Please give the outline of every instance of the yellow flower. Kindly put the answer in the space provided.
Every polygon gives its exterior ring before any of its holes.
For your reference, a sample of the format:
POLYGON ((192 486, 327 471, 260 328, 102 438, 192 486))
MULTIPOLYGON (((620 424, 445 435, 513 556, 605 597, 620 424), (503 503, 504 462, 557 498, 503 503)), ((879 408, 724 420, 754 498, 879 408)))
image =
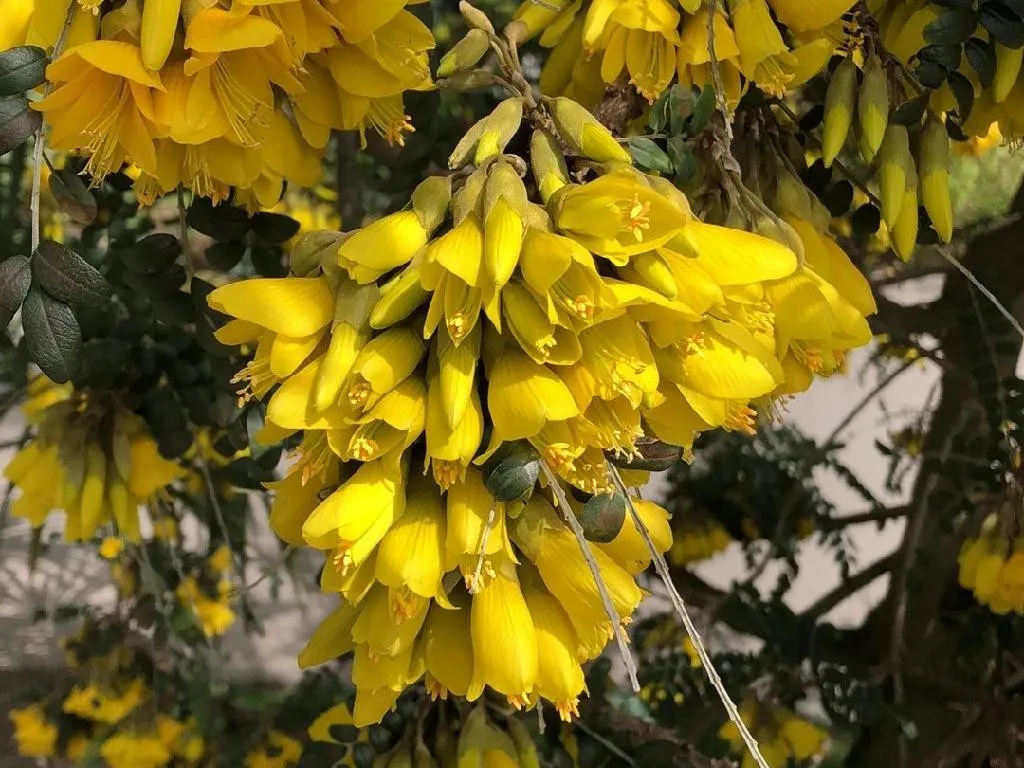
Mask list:
POLYGON ((81 151, 90 156, 85 171, 98 179, 117 170, 127 161, 154 175, 157 171, 156 149, 152 139, 161 132, 153 110, 153 91, 164 91, 159 74, 146 71, 139 48, 126 42, 99 40, 71 48, 47 68, 47 79, 57 87, 47 96, 32 106, 42 112, 52 127, 48 140, 52 147, 69 151, 81 151))
POLYGON ((194 576, 186 576, 178 586, 175 594, 180 602, 193 610, 204 634, 209 637, 223 635, 235 622, 235 614, 228 604, 231 583, 224 581, 218 582, 218 594, 215 598, 205 594, 194 576))
POLYGON ((212 308, 235 318, 216 332, 217 338, 224 344, 239 345, 257 342, 255 357, 235 379, 244 385, 239 395, 243 400, 264 395, 273 386, 296 372, 319 345, 334 315, 335 300, 325 278, 290 278, 249 279, 219 287, 208 296, 208 303, 212 308))
POLYGON ((539 584, 539 578, 533 573, 530 579, 525 580, 524 595, 535 628, 538 646, 538 670, 536 682, 536 693, 546 699, 554 702, 562 720, 570 721, 573 716, 578 716, 577 701, 579 696, 585 689, 584 674, 577 657, 577 638, 571 622, 559 602, 539 584))
POLYGON ((36 704, 25 708, 11 710, 9 716, 14 729, 14 737, 17 747, 18 754, 25 757, 46 758, 54 756, 58 734, 56 726, 47 721, 44 711, 40 705, 36 704))
POLYGON ((679 12, 669 0, 593 0, 584 22, 583 35, 584 46, 590 51, 604 49, 600 72, 606 84, 615 82, 624 67, 628 70, 631 82, 643 96, 652 102, 665 90, 675 73, 678 39, 679 12))
POLYGON ((319 665, 343 655, 353 650, 352 629, 359 614, 357 608, 343 600, 338 608, 328 615, 315 630, 299 655, 298 662, 300 668, 304 669, 319 665))
POLYGON ((579 415, 579 410, 568 388, 550 369, 535 362, 521 352, 507 350, 489 373, 488 400, 488 410, 495 426, 491 445, 496 446, 501 439, 508 441, 536 436, 547 422, 568 419, 579 415))
POLYGON ((539 664, 537 638, 533 622, 521 589, 514 565, 509 559, 494 560, 495 577, 472 597, 471 624, 474 666, 472 686, 488 686, 507 697, 510 703, 517 708, 524 707, 536 684, 539 664))
POLYGON ((164 743, 156 736, 126 732, 116 734, 106 739, 100 747, 100 754, 111 768, 159 768, 169 763, 172 758, 172 754, 164 743))
POLYGON ((63 704, 63 711, 98 723, 113 724, 120 721, 141 704, 146 692, 141 681, 135 679, 119 694, 102 689, 93 684, 73 687, 63 704))
POLYGON ((797 65, 797 60, 789 51, 770 15, 766 0, 729 0, 730 16, 735 32, 735 39, 740 51, 740 59, 744 74, 769 94, 778 96, 784 93, 793 76, 789 69, 797 65))
POLYGON ((479 697, 482 691, 478 682, 474 687, 474 659, 469 605, 459 606, 454 610, 443 608, 436 603, 430 608, 424 628, 423 640, 427 690, 433 698, 446 698, 449 692, 472 701, 479 697))
MULTIPOLYGON (((696 15, 684 17, 677 58, 679 84, 703 88, 713 82, 708 31, 708 9, 702 8, 696 15)), ((736 43, 734 33, 719 5, 720 12, 716 14, 714 26, 714 45, 725 90, 727 104, 732 108, 738 103, 741 93, 740 50, 736 43)))
POLYGON ((303 751, 301 742, 280 731, 271 730, 267 735, 263 744, 248 753, 245 758, 245 768, 286 768, 297 763, 300 759, 303 751))
MULTIPOLYGON (((647 545, 633 520, 631 513, 627 510, 626 518, 618 535, 609 543, 599 545, 600 549, 631 574, 635 575, 644 571, 650 563, 650 553, 647 545)), ((634 498, 632 503, 637 515, 645 526, 656 549, 663 553, 671 547, 673 538, 668 513, 663 507, 649 500, 634 498)))
POLYGON ((778 16, 781 22, 795 32, 800 32, 822 29, 837 20, 855 4, 855 0, 822 0, 812 3, 804 2, 804 0, 768 0, 778 16))
POLYGON ((558 229, 597 255, 607 258, 617 265, 625 265, 630 257, 646 252, 665 244, 688 224, 688 218, 665 198, 642 184, 629 171, 604 175, 584 185, 568 185, 553 196, 549 204, 551 215, 558 229))
POLYGON ((348 741, 338 741, 332 734, 332 729, 338 727, 353 726, 353 718, 350 706, 346 703, 340 703, 321 713, 308 728, 308 735, 313 741, 323 743, 348 743, 348 741))
POLYGON ((393 588, 407 587, 412 593, 427 598, 433 598, 440 588, 444 561, 445 521, 439 488, 428 481, 421 481, 412 486, 405 511, 380 542, 376 560, 376 578, 380 583, 393 588))
POLYGON ((110 560, 117 558, 122 551, 124 546, 123 540, 115 537, 106 537, 101 543, 98 551, 101 557, 110 560))

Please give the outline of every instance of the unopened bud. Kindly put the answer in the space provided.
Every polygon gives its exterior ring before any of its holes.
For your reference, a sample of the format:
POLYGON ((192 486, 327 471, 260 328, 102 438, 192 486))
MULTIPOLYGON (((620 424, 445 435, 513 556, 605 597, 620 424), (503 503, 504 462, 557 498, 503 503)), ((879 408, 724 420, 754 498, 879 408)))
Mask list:
POLYGON ((523 118, 523 100, 519 97, 513 97, 501 102, 492 113, 473 125, 456 147, 449 159, 449 167, 455 169, 464 165, 472 159, 475 164, 479 165, 488 159, 501 154, 520 128, 523 118))
POLYGON ((381 289, 381 294, 370 315, 369 322, 371 328, 379 330, 394 326, 407 318, 429 298, 429 294, 421 285, 421 266, 413 263, 396 277, 386 283, 381 289))
POLYGON ((320 269, 326 264, 332 265, 336 262, 339 245, 347 238, 342 233, 328 230, 316 230, 301 235, 295 242, 289 255, 290 269, 293 274, 300 277, 308 276, 320 269))
POLYGON ((907 129, 903 126, 890 123, 879 151, 879 164, 880 193, 883 220, 890 229, 896 224, 904 198, 908 169, 912 166, 907 129))
POLYGON ((432 233, 439 227, 446 217, 452 197, 452 186, 450 177, 444 176, 431 176, 419 184, 412 193, 412 206, 423 227, 428 233, 432 233))
POLYGON ((950 242, 953 232, 953 214, 949 182, 949 157, 950 153, 949 138, 944 125, 932 115, 925 123, 922 134, 918 160, 918 169, 920 176, 920 194, 922 202, 940 239, 946 243, 950 242))
POLYGON ((542 200, 546 203, 552 195, 568 183, 568 170, 562 153, 556 141, 548 132, 538 128, 531 136, 530 149, 530 159, 533 175, 537 183, 542 200))
POLYGON ((670 300, 676 298, 678 294, 678 288, 674 275, 663 257, 652 251, 633 257, 630 261, 630 265, 645 284, 670 300))
POLYGON ((480 30, 491 35, 495 35, 496 31, 490 20, 484 12, 476 8, 465 0, 461 0, 459 4, 459 10, 463 18, 469 27, 480 30))
POLYGON ((831 167, 833 161, 843 148, 851 126, 857 97, 857 67, 850 58, 844 58, 834 72, 826 94, 825 111, 822 145, 823 160, 826 167, 831 167))
POLYGON ((483 59, 490 49, 490 35, 482 29, 473 28, 457 44, 442 57, 437 69, 437 77, 442 78, 449 77, 457 73, 471 69, 483 59))
POLYGON ((889 108, 889 92, 887 72, 878 57, 872 57, 867 62, 864 69, 864 77, 858 97, 858 115, 861 134, 860 147, 863 158, 868 162, 872 161, 883 141, 888 124, 889 108))
POLYGON ((476 69, 457 72, 452 75, 437 82, 438 87, 445 88, 459 92, 467 92, 491 87, 500 84, 500 79, 495 75, 484 70, 476 69))
POLYGON ((630 153, 619 144, 609 130, 603 125, 585 108, 569 98, 560 97, 550 101, 552 114, 556 125, 563 138, 581 155, 597 162, 616 162, 631 163, 630 153))
POLYGON ((909 261, 915 249, 919 226, 918 197, 917 193, 918 185, 917 175, 911 159, 907 168, 905 188, 903 198, 900 205, 899 214, 894 224, 890 229, 890 239, 894 250, 903 261, 909 261))

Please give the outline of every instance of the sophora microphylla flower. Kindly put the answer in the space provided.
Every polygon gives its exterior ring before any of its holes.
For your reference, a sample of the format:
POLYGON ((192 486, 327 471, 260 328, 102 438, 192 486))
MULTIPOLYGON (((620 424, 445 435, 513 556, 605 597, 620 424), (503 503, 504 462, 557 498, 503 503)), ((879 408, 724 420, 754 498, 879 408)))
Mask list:
POLYGON ((293 276, 248 280, 217 289, 210 303, 233 318, 218 334, 222 341, 248 345, 255 357, 242 375, 258 385, 245 393, 268 399, 266 438, 302 431, 295 462, 276 490, 270 521, 283 539, 324 552, 321 588, 338 595, 338 607, 313 634, 299 659, 304 668, 352 653, 355 726, 379 721, 406 687, 423 678, 431 695, 477 699, 489 688, 520 709, 545 699, 569 720, 584 692, 582 665, 597 656, 635 612, 644 594, 635 581, 655 552, 673 547, 667 512, 653 502, 621 498, 619 488, 643 485, 647 471, 618 472, 614 465, 641 455, 641 441, 660 440, 688 451, 699 433, 717 428, 753 434, 761 410, 810 382, 792 380, 785 362, 794 356, 809 376, 835 371, 835 352, 861 343, 869 302, 844 252, 807 234, 809 255, 802 265, 791 247, 759 235, 699 221, 682 191, 633 169, 611 135, 579 105, 560 98, 542 104, 550 119, 533 132, 526 158, 505 154, 529 113, 518 99, 508 99, 468 131, 450 159, 459 174, 427 179, 414 192, 409 206, 354 232, 318 239, 338 245, 314 262, 300 241, 293 253, 293 276), (617 498, 626 512, 606 529, 589 519, 591 507, 617 498), (569 179, 562 148, 597 158, 586 176, 569 179), (815 297, 815 312, 802 313, 793 296, 801 290, 815 297), (588 552, 617 619, 607 609, 584 552, 588 552), (583 540, 566 525, 566 514, 582 520, 583 540), (262 301, 287 297, 287 308, 264 306, 262 301), (277 344, 289 365, 273 367, 277 344), (811 359, 829 352, 834 365, 811 359))

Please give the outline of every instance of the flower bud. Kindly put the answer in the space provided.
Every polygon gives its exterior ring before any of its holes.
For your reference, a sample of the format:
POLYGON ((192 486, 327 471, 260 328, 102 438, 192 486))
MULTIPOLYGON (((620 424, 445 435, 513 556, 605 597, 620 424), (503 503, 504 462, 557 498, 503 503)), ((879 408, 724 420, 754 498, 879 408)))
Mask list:
POLYGON ((326 264, 332 264, 336 262, 339 247, 345 240, 347 236, 341 233, 327 230, 314 230, 306 233, 298 237, 290 251, 289 260, 291 273, 299 277, 311 276, 326 264))
POLYGON ((437 68, 437 77, 442 78, 449 77, 457 73, 472 69, 481 61, 490 49, 490 35, 485 31, 478 28, 473 28, 450 50, 443 56, 437 68))
POLYGON ((578 152, 584 156, 597 162, 607 162, 616 161, 626 163, 631 163, 630 153, 617 142, 609 130, 603 125, 586 109, 571 99, 560 97, 551 102, 554 121, 563 138, 578 152))
POLYGON ((146 69, 157 71, 163 67, 173 46, 181 9, 181 0, 147 0, 143 6, 141 22, 141 53, 146 69))
POLYGON ((381 288, 381 295, 371 313, 369 323, 371 328, 379 330, 394 326, 408 317, 429 298, 429 294, 421 285, 421 265, 412 264, 381 288))
POLYGON ((886 131, 885 137, 879 151, 879 161, 880 193, 883 220, 890 229, 894 227, 899 216, 905 193, 908 169, 912 164, 907 129, 902 125, 890 124, 886 131))
POLYGON ((942 123, 934 117, 929 117, 924 126, 918 156, 918 168, 920 176, 920 192, 921 200, 941 240, 946 243, 951 241, 953 229, 953 215, 949 184, 949 137, 942 123))
POLYGON ((870 162, 877 153, 883 141, 888 124, 889 104, 889 91, 886 71, 877 57, 871 57, 864 67, 864 79, 858 96, 858 116, 861 133, 860 150, 865 161, 870 162))
POLYGON ((993 101, 997 104, 1004 103, 1017 81, 1024 59, 1024 48, 1010 48, 996 43, 996 66, 992 86, 993 101))
POLYGON ((530 148, 530 158, 533 174, 538 186, 542 199, 546 203, 552 195, 568 183, 568 170, 563 155, 554 138, 547 132, 541 129, 536 129, 531 137, 530 148))
POLYGON ((918 186, 917 174, 913 165, 913 161, 909 159, 909 164, 906 170, 906 178, 904 191, 899 208, 899 215, 890 230, 891 239, 893 248, 899 257, 904 261, 909 261, 914 251, 919 227, 918 198, 917 192, 918 186))
POLYGON ((412 193, 412 206, 424 229, 431 234, 441 225, 447 213, 452 197, 452 189, 451 178, 447 176, 432 176, 420 183, 412 193))
POLYGON ((475 7, 465 0, 461 0, 459 4, 459 11, 466 23, 470 28, 480 30, 488 34, 492 35, 496 34, 495 28, 485 13, 475 7))
POLYGON ((478 165, 490 158, 501 154, 518 131, 523 119, 523 100, 519 97, 513 97, 501 102, 491 114, 474 124, 456 147, 449 159, 449 167, 455 169, 469 163, 472 157, 472 162, 478 165))
POLYGON ((850 58, 845 58, 839 65, 833 75, 826 94, 825 111, 822 146, 823 161, 826 167, 831 167, 833 161, 842 149, 847 137, 852 123, 854 107, 857 99, 857 67, 850 58))

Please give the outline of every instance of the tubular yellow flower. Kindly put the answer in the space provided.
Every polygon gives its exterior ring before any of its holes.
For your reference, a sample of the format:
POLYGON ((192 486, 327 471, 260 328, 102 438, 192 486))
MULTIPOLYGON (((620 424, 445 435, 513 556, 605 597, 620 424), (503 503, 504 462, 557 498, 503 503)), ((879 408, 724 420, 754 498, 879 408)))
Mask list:
POLYGON ((538 646, 538 669, 536 685, 536 694, 554 703, 562 720, 567 722, 578 715, 577 702, 579 697, 585 690, 584 674, 577 657, 577 639, 572 624, 559 602, 539 584, 539 578, 535 575, 524 580, 524 596, 535 628, 538 646))
POLYGON ((822 29, 836 21, 855 4, 855 0, 822 0, 812 3, 808 3, 801 0, 768 0, 781 22, 795 32, 801 32, 822 29))
POLYGON ((446 698, 449 692, 472 701, 479 697, 482 688, 473 688, 474 663, 469 604, 454 610, 445 609, 436 604, 431 606, 424 629, 423 638, 427 678, 427 689, 433 699, 446 698))
POLYGON ((149 173, 157 174, 157 158, 153 137, 161 132, 153 111, 153 92, 165 89, 158 74, 146 71, 139 47, 123 42, 100 40, 71 48, 47 68, 47 80, 57 86, 47 97, 33 104, 33 108, 43 112, 52 128, 48 141, 53 148, 69 151, 81 151, 89 155, 86 171, 97 179, 118 170, 128 161, 149 173))
POLYGON ((405 510, 405 480, 403 463, 389 459, 364 463, 356 473, 317 507, 303 524, 302 533, 308 544, 319 549, 340 549, 334 565, 343 571, 364 561, 384 536, 392 524, 405 510))
POLYGON ((431 465, 435 480, 443 491, 465 478, 466 469, 476 454, 483 437, 484 417, 478 393, 474 390, 471 394, 469 406, 465 411, 462 421, 454 428, 450 427, 445 415, 441 381, 438 376, 430 380, 427 403, 426 452, 425 461, 431 465))
POLYGON ((407 587, 412 593, 427 598, 433 598, 440 588, 443 572, 444 550, 446 537, 444 512, 439 489, 429 481, 421 480, 411 489, 404 514, 390 529, 381 542, 377 553, 375 571, 377 581, 387 586, 395 588, 407 587))
POLYGON ((373 338, 360 352, 342 389, 342 398, 347 400, 349 405, 358 411, 366 412, 376 404, 378 400, 411 375, 425 353, 424 343, 415 332, 407 328, 397 327, 388 330, 373 338))
POLYGON ((424 288, 433 291, 424 327, 424 338, 432 337, 443 318, 449 338, 456 347, 471 336, 477 324, 482 303, 484 243, 484 230, 476 216, 469 215, 449 232, 432 242, 426 251, 421 283, 424 288))
POLYGON ((488 686, 497 692, 505 695, 515 708, 525 707, 529 696, 534 690, 538 673, 538 643, 533 621, 522 593, 514 564, 506 558, 495 562, 496 575, 489 584, 472 597, 471 626, 474 665, 472 686, 488 686))
POLYGON ((58 734, 57 727, 46 719, 42 706, 37 704, 24 708, 11 710, 9 716, 14 729, 14 739, 17 746, 18 754, 24 757, 35 758, 48 758, 54 756, 58 734))
POLYGON ((339 263, 348 270, 351 277, 361 283, 369 283, 394 268, 408 263, 420 248, 426 245, 429 234, 414 211, 404 211, 387 216, 352 234, 340 247, 338 253, 339 263))
POLYGON ((408 377, 387 393, 360 419, 343 456, 347 460, 370 461, 384 456, 394 450, 403 451, 417 439, 425 428, 427 395, 424 383, 416 377, 408 377))
POLYGON ((313 633, 298 657, 298 663, 301 668, 305 669, 325 663, 349 652, 353 649, 352 630, 358 615, 358 608, 342 600, 340 605, 324 619, 313 633))
POLYGON ((579 410, 570 392, 563 382, 545 366, 537 364, 522 352, 507 350, 490 372, 488 391, 488 409, 494 424, 493 446, 500 440, 513 440, 535 436, 547 422, 564 420, 579 415, 579 410))
POLYGON ((448 491, 446 508, 447 520, 445 545, 446 555, 446 570, 453 568, 466 556, 478 557, 481 552, 487 556, 497 555, 506 545, 505 521, 506 511, 505 504, 494 500, 484 483, 482 474, 478 470, 469 468, 463 481, 454 484, 448 491), (484 533, 493 508, 493 524, 485 542, 484 533))
POLYGON ((559 229, 597 255, 607 258, 617 265, 625 265, 630 257, 663 245, 687 225, 687 218, 665 198, 642 184, 631 173, 623 172, 605 175, 582 186, 572 185, 566 186, 552 197, 549 207, 552 218, 559 229))
POLYGON ((741 62, 744 74, 771 95, 781 96, 793 76, 786 70, 798 63, 786 46, 778 29, 772 20, 765 0, 729 0, 730 16, 735 32, 735 38, 740 51, 741 62))
POLYGON ((366 644, 373 655, 393 657, 411 651, 425 619, 431 600, 413 595, 404 589, 395 589, 376 584, 368 593, 360 605, 360 611, 352 630, 352 638, 357 645, 366 644))
MULTIPOLYGON (((634 522, 631 514, 627 511, 626 519, 618 535, 609 543, 597 546, 633 576, 644 571, 650 563, 651 558, 647 544, 634 522)), ((670 525, 668 512, 661 506, 651 501, 643 499, 634 499, 632 503, 637 514, 646 527, 657 550, 663 554, 672 547, 672 530, 670 525)))

